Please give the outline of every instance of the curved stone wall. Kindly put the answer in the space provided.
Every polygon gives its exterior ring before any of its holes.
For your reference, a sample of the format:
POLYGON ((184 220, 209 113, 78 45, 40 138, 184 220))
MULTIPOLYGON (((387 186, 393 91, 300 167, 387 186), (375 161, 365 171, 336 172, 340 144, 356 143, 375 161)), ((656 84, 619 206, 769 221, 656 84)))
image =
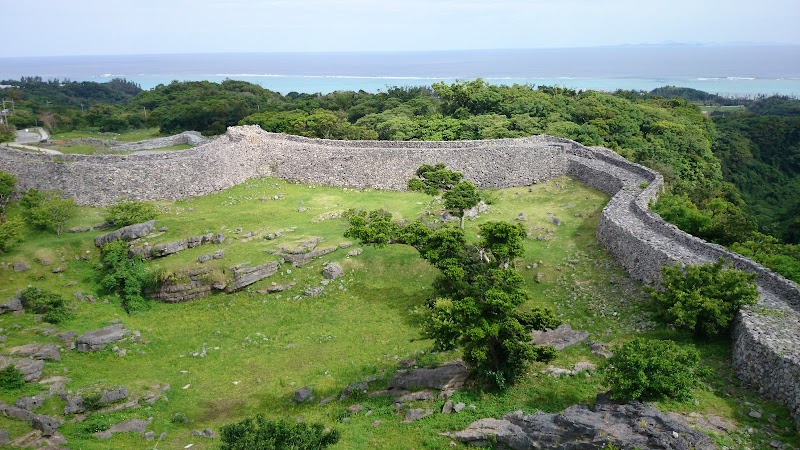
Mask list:
POLYGON ((128 152, 157 149, 178 145, 186 145, 197 146, 209 142, 209 139, 194 131, 188 131, 176 135, 145 140, 134 142, 127 142, 110 139, 90 138, 83 138, 69 139, 70 144, 89 145, 100 148, 107 148, 115 151, 124 152, 128 152))
POLYGON ((648 205, 656 199, 664 183, 660 174, 624 159, 607 149, 584 147, 572 141, 547 136, 489 141, 445 142, 330 141, 266 133, 256 126, 230 128, 224 136, 194 149, 173 153, 132 156, 53 156, 20 152, 12 149, 0 149, 0 168, 18 176, 21 188, 58 189, 74 197, 80 204, 104 205, 121 196, 150 200, 171 199, 201 195, 225 189, 252 177, 268 175, 311 184, 401 189, 421 164, 443 162, 480 186, 494 187, 520 186, 566 174, 613 196, 604 209, 597 230, 597 238, 633 277, 646 283, 658 282, 661 266, 675 262, 695 264, 727 259, 737 268, 758 274, 760 300, 757 306, 740 313, 734 330, 733 363, 741 380, 759 387, 762 395, 788 404, 800 430, 800 292, 796 285, 752 261, 680 231, 649 210, 648 205))

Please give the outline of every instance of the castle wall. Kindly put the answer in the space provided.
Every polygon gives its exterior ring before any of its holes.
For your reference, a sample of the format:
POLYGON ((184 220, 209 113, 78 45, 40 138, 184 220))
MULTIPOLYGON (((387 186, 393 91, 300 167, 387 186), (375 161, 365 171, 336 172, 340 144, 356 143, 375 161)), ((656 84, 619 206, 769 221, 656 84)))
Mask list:
POLYGON ((223 190, 253 177, 269 175, 303 183, 402 190, 421 164, 443 162, 481 187, 504 187, 526 185, 566 174, 613 196, 603 211, 597 229, 598 240, 631 276, 648 284, 657 283, 662 265, 675 263, 698 264, 725 258, 737 268, 758 274, 760 304, 739 313, 733 335, 733 363, 739 377, 745 382, 759 387, 761 394, 788 405, 800 430, 800 291, 795 284, 748 259, 684 233, 649 210, 649 204, 656 199, 664 183, 660 174, 624 159, 607 149, 584 147, 570 140, 544 136, 502 140, 445 142, 328 141, 267 133, 254 126, 229 128, 227 135, 193 149, 172 153, 131 156, 44 155, 0 149, 0 169, 16 174, 21 188, 58 189, 85 205, 106 205, 121 196, 145 200, 174 199, 202 195, 223 190))

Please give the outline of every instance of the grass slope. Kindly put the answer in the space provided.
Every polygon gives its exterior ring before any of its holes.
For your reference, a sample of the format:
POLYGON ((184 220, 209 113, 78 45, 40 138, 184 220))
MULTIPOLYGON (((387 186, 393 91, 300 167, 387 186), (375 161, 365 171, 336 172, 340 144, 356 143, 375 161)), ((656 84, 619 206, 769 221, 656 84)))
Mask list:
MULTIPOLYGON (((338 428, 343 436, 336 449, 450 448, 450 440, 438 433, 462 428, 481 417, 497 417, 515 410, 556 412, 576 402, 588 402, 605 389, 599 377, 593 375, 557 378, 544 374, 544 364, 535 365, 521 382, 501 395, 471 388, 455 393, 453 400, 471 405, 460 414, 436 415, 405 425, 388 397, 357 398, 325 404, 295 405, 291 400, 296 389, 310 385, 318 400, 338 393, 351 382, 377 376, 376 388, 384 385, 401 359, 414 358, 422 365, 453 359, 457 354, 429 354, 430 342, 420 339, 412 310, 427 298, 435 272, 410 247, 394 245, 381 249, 366 247, 361 255, 351 258, 343 248, 299 268, 283 265, 279 273, 236 294, 215 296, 180 304, 153 303, 149 311, 129 316, 120 309, 118 300, 98 292, 95 269, 99 254, 92 241, 99 232, 61 235, 30 231, 26 241, 0 258, 0 263, 27 262, 33 269, 26 271, 0 270, 0 300, 10 299, 16 291, 32 284, 73 298, 79 290, 98 299, 96 303, 74 301, 76 317, 58 327, 38 322, 29 314, 0 316, 1 350, 32 342, 59 342, 47 329, 87 331, 119 321, 142 334, 141 342, 120 344, 128 352, 123 358, 110 349, 92 354, 64 351, 60 362, 47 362, 43 376, 69 376, 68 392, 125 386, 134 394, 142 394, 155 385, 170 385, 165 398, 151 405, 105 415, 94 414, 81 423, 70 416, 61 428, 71 448, 96 449, 113 448, 214 448, 218 442, 189 435, 190 430, 218 427, 260 413, 272 418, 301 418, 338 428), (145 443, 139 435, 117 434, 109 441, 98 441, 90 433, 127 418, 154 418, 147 429, 166 434, 164 441, 145 443), (329 260, 343 265, 346 276, 330 283, 321 297, 309 298, 301 294, 306 287, 320 286, 322 265, 329 260), (271 283, 297 282, 293 289, 277 294, 257 294, 271 283), (346 407, 358 403, 367 407, 359 414, 349 414, 346 407), (174 413, 185 414, 192 423, 173 423, 174 413), (52 274, 53 266, 65 265, 62 274, 52 274), (206 348, 205 358, 190 356, 206 348)), ((590 341, 619 342, 637 333, 676 339, 689 346, 689 338, 650 322, 644 293, 621 272, 595 239, 596 222, 608 197, 566 177, 531 187, 497 190, 497 202, 477 220, 467 222, 468 235, 473 239, 480 223, 489 220, 516 220, 522 213, 532 238, 525 241, 526 257, 516 262, 535 303, 552 306, 566 323, 590 332, 590 341), (558 217, 562 224, 555 227, 550 217, 558 217)), ((272 179, 256 179, 217 194, 189 200, 161 203, 157 226, 169 230, 148 240, 155 244, 210 232, 227 234, 224 244, 199 246, 149 264, 167 274, 195 264, 198 256, 224 248, 226 258, 205 263, 222 269, 248 261, 255 265, 275 260, 274 250, 316 237, 325 238, 320 247, 342 244, 346 222, 337 216, 349 208, 388 209, 400 220, 437 212, 441 206, 426 195, 300 185, 272 179), (284 236, 271 241, 261 237, 279 230, 284 236), (241 239, 243 233, 258 231, 256 239, 241 239)), ((713 414, 754 429, 720 436, 720 443, 731 448, 765 448, 776 438, 798 447, 786 409, 758 400, 754 393, 738 387, 731 368, 727 341, 701 344, 705 361, 716 369, 714 378, 696 391, 697 402, 659 404, 663 408, 684 413, 713 414), (753 408, 776 418, 763 424, 746 415, 753 408)), ((570 368, 577 361, 599 362, 583 344, 563 351, 553 365, 570 368)), ((102 222, 101 209, 86 208, 67 226, 83 226, 102 222)), ((14 439, 29 430, 28 424, 0 417, 0 428, 6 428, 14 439)), ((32 395, 45 388, 31 383, 20 392, 0 392, 0 400, 11 403, 21 395, 32 395)), ((54 396, 36 412, 59 415, 65 403, 54 396)), ((417 406, 439 410, 444 399, 417 406)))

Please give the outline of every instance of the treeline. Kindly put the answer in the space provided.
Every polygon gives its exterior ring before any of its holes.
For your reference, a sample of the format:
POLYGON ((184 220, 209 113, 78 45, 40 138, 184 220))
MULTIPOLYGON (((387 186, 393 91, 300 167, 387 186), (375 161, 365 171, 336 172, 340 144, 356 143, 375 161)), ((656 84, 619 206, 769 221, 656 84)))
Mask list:
MULTIPOLYGON (((2 80, 0 84, 13 86, 0 90, 0 96, 5 102, 5 108, 9 109, 8 123, 18 128, 25 128, 37 126, 43 126, 53 131, 57 129, 68 130, 90 126, 109 128, 98 116, 113 115, 118 116, 108 121, 119 125, 120 121, 119 117, 124 117, 124 128, 141 126, 143 121, 134 121, 129 124, 126 117, 130 115, 124 109, 142 90, 136 83, 120 78, 104 83, 71 81, 67 79, 61 80, 54 79, 44 80, 38 77, 23 77, 19 80, 2 80)), ((109 129, 103 131, 122 131, 109 129)))
MULTIPOLYGON (((193 129, 208 135, 222 134, 228 126, 253 123, 268 131, 331 139, 436 140, 461 140, 521 137, 543 133, 573 139, 584 144, 610 147, 631 160, 662 172, 669 188, 654 209, 680 228, 710 241, 739 248, 760 261, 800 280, 800 252, 797 245, 800 221, 798 210, 800 120, 798 100, 778 97, 733 100, 686 88, 664 87, 651 92, 621 91, 612 94, 545 86, 498 86, 479 80, 434 84, 430 87, 392 87, 378 93, 343 91, 324 95, 293 92, 283 95, 243 81, 206 82, 175 82, 133 95, 133 86, 124 80, 94 85, 100 93, 92 97, 78 89, 83 83, 26 81, 20 84, 18 111, 31 105, 41 109, 41 96, 32 93, 63 89, 64 104, 49 104, 56 123, 46 125, 61 129, 92 127, 101 131, 121 131, 129 128, 158 127, 165 135, 193 129), (744 112, 709 117, 702 112, 697 102, 724 104, 730 100, 747 106, 744 112), (77 98, 98 100, 82 110, 73 107, 77 98), (119 96, 102 103, 98 97, 109 90, 119 96)), ((12 121, 25 122, 19 115, 12 121)))

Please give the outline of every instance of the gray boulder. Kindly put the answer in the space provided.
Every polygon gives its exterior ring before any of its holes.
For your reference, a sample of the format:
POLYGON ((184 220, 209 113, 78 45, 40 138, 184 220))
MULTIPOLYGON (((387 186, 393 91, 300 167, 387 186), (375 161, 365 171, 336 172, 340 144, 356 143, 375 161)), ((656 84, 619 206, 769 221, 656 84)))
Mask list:
POLYGON ((144 435, 147 426, 151 421, 153 419, 142 420, 144 419, 130 419, 119 423, 102 432, 94 433, 94 436, 99 439, 110 439, 114 433, 131 432, 144 435))
POLYGON ((423 368, 408 370, 400 370, 396 373, 394 378, 389 382, 389 388, 395 389, 431 388, 440 390, 453 389, 458 389, 462 387, 467 378, 468 370, 465 364, 461 361, 451 361, 433 369, 423 368))
POLYGON ((97 330, 90 331, 79 336, 76 341, 76 347, 78 351, 88 352, 101 350, 109 344, 120 340, 125 337, 128 333, 123 324, 116 324, 97 330))
POLYGON ((247 267, 243 265, 234 266, 229 269, 233 272, 233 281, 228 284, 223 290, 227 293, 234 292, 270 276, 274 275, 280 267, 280 263, 276 261, 252 267, 247 267))
POLYGON ((26 358, 20 358, 18 359, 1 355, 0 356, 0 370, 9 364, 14 364, 19 371, 22 372, 25 382, 36 381, 40 379, 44 365, 44 361, 40 360, 33 360, 26 358))
POLYGON ((16 406, 10 405, 0 401, 0 414, 7 417, 18 420, 32 420, 35 414, 27 409, 16 406))
POLYGON ((322 272, 323 277, 327 279, 336 279, 344 275, 344 271, 340 265, 336 263, 331 263, 326 265, 322 272))
POLYGON ((429 409, 411 409, 407 410, 404 418, 403 423, 408 423, 416 421, 433 414, 433 410, 429 409))
POLYGON ((44 400, 42 397, 36 396, 31 397, 19 397, 15 403, 15 406, 30 411, 32 411, 43 404, 44 400))
POLYGON ((584 405, 574 405, 556 414, 538 412, 530 416, 520 411, 504 415, 502 419, 482 419, 472 423, 467 429, 447 435, 457 440, 474 445, 485 445, 489 442, 495 442, 512 450, 545 449, 586 449, 601 448, 609 442, 620 448, 636 448, 690 450, 710 450, 716 448, 713 440, 703 433, 693 429, 681 418, 663 413, 654 407, 638 402, 613 402, 601 395, 592 410, 584 405))
POLYGON ((303 388, 296 390, 294 394, 294 401, 299 404, 302 403, 309 402, 313 401, 314 397, 313 392, 309 387, 303 387, 303 388))
POLYGON ((25 262, 16 262, 14 263, 13 264, 13 269, 15 272, 19 272, 29 270, 32 268, 25 262))
POLYGON ((67 403, 64 409, 64 415, 76 414, 81 413, 86 411, 86 408, 83 403, 83 398, 79 396, 75 396, 67 399, 67 403))
POLYGON ((151 233, 155 228, 155 219, 147 222, 127 226, 101 236, 97 236, 95 239, 95 244, 97 247, 101 247, 107 243, 119 240, 129 241, 143 237, 151 233))
POLYGON ((552 346, 558 350, 562 350, 565 348, 582 342, 588 338, 589 333, 585 331, 573 330, 569 324, 562 324, 553 330, 537 331, 532 331, 532 342, 537 345, 546 346, 552 346))
POLYGON ((115 390, 105 391, 101 397, 100 402, 101 404, 105 404, 114 403, 127 398, 128 396, 128 390, 123 386, 115 390))
POLYGON ((10 437, 6 429, 0 429, 0 444, 5 445, 5 444, 9 444, 11 441, 10 437))
POLYGON ((12 355, 24 357, 30 357, 34 359, 45 360, 53 360, 57 361, 61 359, 60 353, 56 344, 51 344, 32 343, 11 348, 8 352, 12 355))
POLYGON ((48 416, 36 414, 31 420, 31 426, 36 430, 41 431, 44 436, 52 436, 57 430, 59 426, 58 421, 54 418, 48 416))
POLYGON ((5 303, 0 304, 0 314, 11 312, 23 311, 23 306, 19 297, 16 297, 11 300, 5 303))

